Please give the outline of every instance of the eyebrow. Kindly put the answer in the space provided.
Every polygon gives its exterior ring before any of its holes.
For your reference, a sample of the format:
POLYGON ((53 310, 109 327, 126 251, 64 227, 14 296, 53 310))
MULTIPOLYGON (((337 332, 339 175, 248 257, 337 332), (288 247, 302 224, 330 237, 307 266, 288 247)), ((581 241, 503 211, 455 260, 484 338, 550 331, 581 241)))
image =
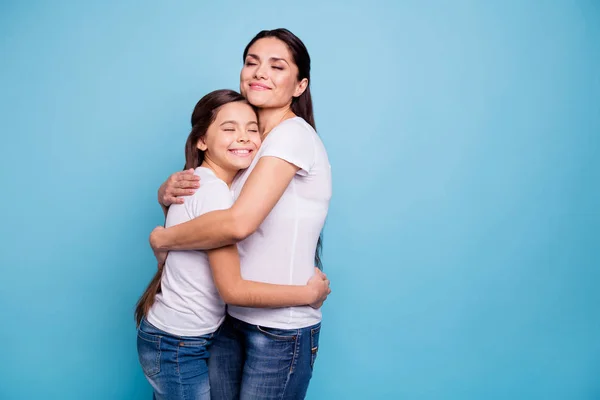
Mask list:
MULTIPOLYGON (((286 59, 277 57, 272 57, 268 59, 273 62, 282 61, 289 65, 289 64, 286 59)), ((260 60, 260 58, 258 55, 252 54, 248 54, 247 57, 250 57, 260 60)))
MULTIPOLYGON (((223 122, 218 126, 222 126, 229 123, 237 125, 239 124, 236 121, 232 120, 228 120, 223 122)), ((247 125, 255 124, 258 125, 258 122, 256 121, 251 121, 246 124, 247 125)))
POLYGON ((237 125, 237 122, 233 120, 228 120, 223 122, 218 126, 222 126, 229 123, 237 125))

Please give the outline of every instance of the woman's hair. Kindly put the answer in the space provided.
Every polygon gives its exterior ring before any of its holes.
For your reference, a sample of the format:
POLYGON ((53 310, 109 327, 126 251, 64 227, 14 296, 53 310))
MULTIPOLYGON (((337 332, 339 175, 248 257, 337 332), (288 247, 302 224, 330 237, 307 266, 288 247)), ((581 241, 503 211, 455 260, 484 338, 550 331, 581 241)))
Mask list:
MULTIPOLYGON (((272 30, 264 30, 258 33, 247 45, 243 53, 243 62, 245 62, 249 49, 254 43, 260 39, 273 37, 280 40, 286 44, 292 55, 293 61, 296 65, 298 69, 298 74, 297 78, 299 82, 306 77, 308 84, 304 92, 299 96, 293 98, 291 108, 294 114, 302 118, 316 130, 316 126, 314 118, 312 99, 310 89, 310 68, 311 62, 309 53, 305 45, 298 37, 284 27, 272 30)), ((322 233, 318 240, 315 255, 315 264, 319 269, 323 268, 321 259, 322 247, 322 233)))
MULTIPOLYGON (((221 107, 227 104, 235 102, 247 102, 243 96, 237 92, 232 90, 216 90, 204 96, 196 105, 192 114, 191 121, 192 128, 185 145, 185 163, 184 170, 199 167, 202 163, 204 159, 204 151, 197 148, 198 141, 205 136, 209 127, 214 121, 221 107)), ((154 303, 156 294, 161 292, 161 280, 163 268, 161 265, 149 284, 144 293, 137 302, 135 312, 135 319, 138 326, 142 319, 148 312, 154 303)))

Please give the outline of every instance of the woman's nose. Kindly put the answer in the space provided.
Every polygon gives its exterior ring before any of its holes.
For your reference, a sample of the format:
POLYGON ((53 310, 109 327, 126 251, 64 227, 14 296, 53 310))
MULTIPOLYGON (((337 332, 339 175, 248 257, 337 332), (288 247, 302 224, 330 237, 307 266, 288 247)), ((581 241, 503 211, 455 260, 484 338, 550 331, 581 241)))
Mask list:
POLYGON ((255 77, 258 79, 267 78, 266 68, 262 64, 258 66, 255 71, 255 77))

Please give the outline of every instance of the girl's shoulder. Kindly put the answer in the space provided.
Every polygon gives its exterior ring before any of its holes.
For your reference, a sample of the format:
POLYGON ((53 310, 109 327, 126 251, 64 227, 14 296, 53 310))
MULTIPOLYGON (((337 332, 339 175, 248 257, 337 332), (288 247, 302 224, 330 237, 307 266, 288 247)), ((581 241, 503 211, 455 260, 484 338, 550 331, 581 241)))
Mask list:
POLYGON ((200 188, 193 195, 201 196, 208 192, 212 192, 216 191, 229 193, 229 188, 227 184, 222 180, 216 176, 214 172, 210 169, 205 167, 197 167, 194 172, 194 174, 200 177, 200 188))
POLYGON ((212 170, 204 167, 198 167, 194 172, 200 179, 200 186, 192 196, 191 194, 189 205, 192 209, 192 213, 195 217, 214 210, 229 208, 233 203, 233 196, 227 184, 216 176, 212 170))

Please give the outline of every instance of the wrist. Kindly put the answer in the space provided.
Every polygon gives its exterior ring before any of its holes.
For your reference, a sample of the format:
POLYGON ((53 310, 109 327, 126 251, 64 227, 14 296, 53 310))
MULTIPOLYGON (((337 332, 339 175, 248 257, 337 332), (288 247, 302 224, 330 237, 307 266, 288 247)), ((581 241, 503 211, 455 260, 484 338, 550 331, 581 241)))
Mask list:
POLYGON ((305 286, 306 289, 304 298, 306 302, 306 304, 310 304, 314 303, 318 300, 319 294, 318 290, 314 286, 308 285, 305 286))
POLYGON ((167 250, 166 247, 165 249, 166 245, 164 238, 164 233, 166 229, 157 229, 153 230, 150 236, 150 243, 151 247, 155 250, 161 251, 162 250, 167 250))

